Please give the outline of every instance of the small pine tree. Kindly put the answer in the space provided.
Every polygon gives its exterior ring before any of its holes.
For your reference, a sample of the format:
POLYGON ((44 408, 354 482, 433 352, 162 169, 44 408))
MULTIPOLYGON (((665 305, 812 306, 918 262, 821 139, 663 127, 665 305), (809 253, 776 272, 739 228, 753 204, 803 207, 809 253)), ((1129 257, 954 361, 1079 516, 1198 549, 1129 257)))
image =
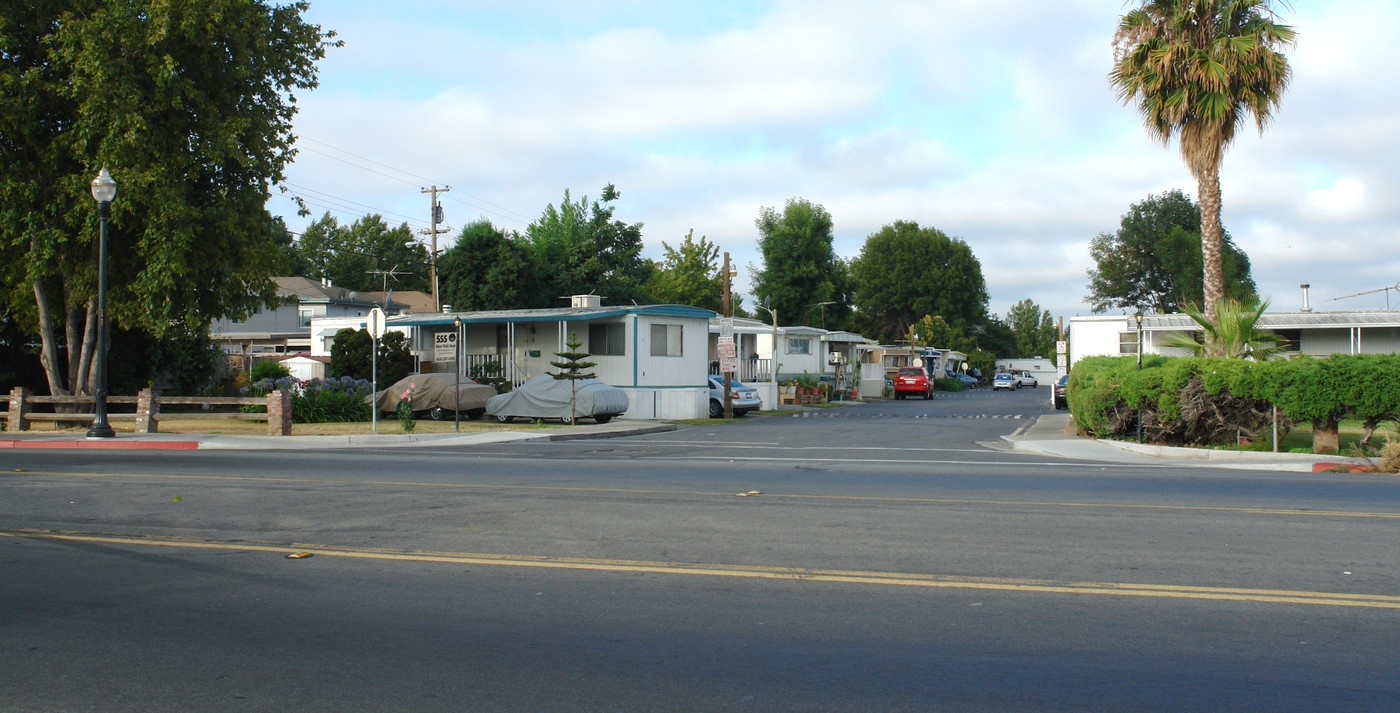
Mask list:
POLYGON ((550 374, 556 380, 569 380, 571 388, 570 415, 570 422, 575 421, 576 407, 576 381, 596 378, 596 374, 584 371, 595 367, 597 363, 586 361, 591 354, 579 350, 582 345, 575 332, 570 332, 569 339, 566 343, 569 351, 553 353, 563 361, 551 362, 551 366, 560 369, 560 373, 550 374))

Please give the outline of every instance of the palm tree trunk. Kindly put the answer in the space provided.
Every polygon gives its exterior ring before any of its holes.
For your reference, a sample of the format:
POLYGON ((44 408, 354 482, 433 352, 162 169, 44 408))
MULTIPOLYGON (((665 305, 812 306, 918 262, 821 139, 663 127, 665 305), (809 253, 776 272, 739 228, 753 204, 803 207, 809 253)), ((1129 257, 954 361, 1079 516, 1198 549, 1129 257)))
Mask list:
POLYGON ((1210 321, 1215 322, 1217 303, 1224 298, 1222 255, 1223 231, 1221 215, 1222 202, 1218 166, 1198 178, 1198 190, 1201 209, 1201 234, 1202 242, 1204 315, 1210 321))

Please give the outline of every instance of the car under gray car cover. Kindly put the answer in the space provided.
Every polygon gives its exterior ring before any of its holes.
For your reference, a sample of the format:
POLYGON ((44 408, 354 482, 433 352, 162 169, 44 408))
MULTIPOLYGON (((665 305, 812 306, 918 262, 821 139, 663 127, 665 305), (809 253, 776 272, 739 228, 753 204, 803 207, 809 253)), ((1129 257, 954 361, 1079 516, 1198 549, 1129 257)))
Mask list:
POLYGON ((486 407, 487 416, 530 418, 576 418, 618 415, 626 411, 630 404, 626 392, 596 379, 573 380, 575 409, 570 414, 571 380, 557 380, 547 374, 533 378, 514 391, 491 398, 486 407))

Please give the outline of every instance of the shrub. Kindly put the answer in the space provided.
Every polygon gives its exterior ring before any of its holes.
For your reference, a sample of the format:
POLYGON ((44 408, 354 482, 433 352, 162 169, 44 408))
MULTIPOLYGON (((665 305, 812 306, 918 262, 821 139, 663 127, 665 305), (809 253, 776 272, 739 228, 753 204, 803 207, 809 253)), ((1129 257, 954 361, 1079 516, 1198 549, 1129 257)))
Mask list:
POLYGON ((962 382, 954 378, 940 378, 935 381, 935 389, 939 391, 952 392, 959 392, 965 390, 962 382))
POLYGON ((1400 473, 1400 443, 1388 439, 1381 450, 1381 458, 1378 468, 1381 472, 1390 473, 1400 473))
POLYGON ((249 378, 252 382, 257 382, 267 380, 273 380, 284 377, 290 377, 290 372, 286 366, 279 362, 269 359, 260 359, 255 361, 250 371, 249 378))
MULTIPOLYGON (((301 382, 290 376, 256 382, 243 390, 246 396, 264 396, 276 389, 290 392, 293 423, 324 423, 368 421, 371 416, 371 405, 365 400, 371 393, 372 387, 369 381, 349 377, 305 380, 301 382)), ((265 412, 265 406, 243 406, 244 413, 265 412)))
POLYGON ((1164 443, 1228 443, 1241 434, 1256 440, 1270 427, 1277 407, 1279 430, 1285 435, 1296 422, 1310 422, 1314 428, 1316 445, 1329 437, 1334 445, 1338 422, 1348 418, 1362 421, 1366 429, 1365 443, 1380 422, 1400 419, 1400 355, 1334 355, 1326 359, 1301 358, 1258 362, 1237 359, 1145 357, 1140 372, 1133 357, 1099 357, 1084 359, 1073 367, 1068 386, 1068 397, 1077 429, 1095 437, 1128 435, 1138 429, 1140 419, 1145 438, 1164 443))

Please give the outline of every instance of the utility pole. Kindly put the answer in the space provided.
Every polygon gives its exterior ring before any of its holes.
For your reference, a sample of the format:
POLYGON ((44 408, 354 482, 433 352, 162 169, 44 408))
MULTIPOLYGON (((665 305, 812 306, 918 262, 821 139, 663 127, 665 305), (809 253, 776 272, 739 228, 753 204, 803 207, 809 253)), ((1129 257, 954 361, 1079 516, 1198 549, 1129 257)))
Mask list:
MULTIPOLYGON (((723 302, 724 316, 727 322, 732 318, 730 259, 729 253, 725 251, 723 269, 723 302)), ((724 419, 733 419, 733 411, 731 391, 731 378, 732 374, 721 369, 724 382, 724 419)))
POLYGON ((437 199, 438 192, 444 193, 450 191, 450 185, 440 189, 435 185, 430 188, 422 189, 420 193, 431 194, 430 219, 431 250, 430 257, 430 291, 434 300, 434 312, 441 312, 436 266, 438 225, 443 221, 443 211, 437 199))

